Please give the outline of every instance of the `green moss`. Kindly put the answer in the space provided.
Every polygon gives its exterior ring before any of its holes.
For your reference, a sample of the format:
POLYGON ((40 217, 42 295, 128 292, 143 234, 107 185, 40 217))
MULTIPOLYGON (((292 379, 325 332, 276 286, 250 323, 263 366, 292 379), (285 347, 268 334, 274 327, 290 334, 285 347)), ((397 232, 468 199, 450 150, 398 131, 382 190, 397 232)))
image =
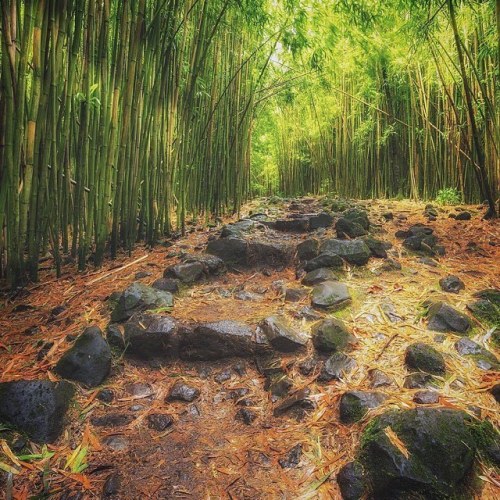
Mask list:
POLYGON ((500 433, 489 420, 480 421, 475 418, 468 423, 469 429, 478 449, 478 450, 486 461, 489 461, 487 450, 499 444, 500 438, 500 433))

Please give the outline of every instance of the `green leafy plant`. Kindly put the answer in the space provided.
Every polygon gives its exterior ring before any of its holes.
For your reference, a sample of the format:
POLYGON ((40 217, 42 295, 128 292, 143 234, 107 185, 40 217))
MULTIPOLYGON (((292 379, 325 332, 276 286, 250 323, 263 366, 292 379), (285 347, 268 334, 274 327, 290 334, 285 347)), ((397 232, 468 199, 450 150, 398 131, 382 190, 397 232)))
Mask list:
POLYGON ((455 188, 444 188, 439 190, 435 200, 438 204, 443 205, 454 205, 459 204, 461 200, 461 196, 459 191, 455 188))

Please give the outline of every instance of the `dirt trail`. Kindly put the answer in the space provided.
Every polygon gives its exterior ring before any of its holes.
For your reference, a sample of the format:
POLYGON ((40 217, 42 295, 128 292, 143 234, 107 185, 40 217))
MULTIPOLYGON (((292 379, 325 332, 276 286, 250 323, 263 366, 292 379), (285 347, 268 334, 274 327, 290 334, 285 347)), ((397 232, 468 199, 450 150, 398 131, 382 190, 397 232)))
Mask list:
MULTIPOLYGON (((297 418, 290 414, 273 416, 275 405, 252 359, 234 359, 212 362, 173 362, 153 366, 123 358, 113 360, 112 374, 101 388, 92 390, 78 389, 75 407, 70 410, 71 422, 56 445, 47 448, 55 453, 50 459, 26 462, 14 480, 14 498, 24 498, 50 491, 57 498, 100 498, 106 478, 116 472, 121 476, 120 493, 114 498, 341 498, 335 478, 339 468, 353 458, 364 426, 376 415, 391 407, 412 408, 415 390, 403 388, 405 374, 404 351, 414 341, 432 343, 444 354, 448 370, 436 405, 469 410, 472 405, 480 410, 482 416, 499 425, 498 405, 488 391, 500 378, 497 372, 480 369, 472 360, 459 355, 454 347, 457 337, 449 335, 436 344, 436 332, 427 330, 419 306, 424 300, 442 298, 462 312, 477 291, 498 286, 500 275, 500 234, 498 221, 481 221, 476 207, 462 207, 474 213, 472 221, 458 221, 448 218, 448 208, 431 223, 423 215, 425 205, 401 201, 364 201, 377 236, 394 244, 389 254, 401 263, 402 270, 383 271, 385 260, 372 258, 365 267, 346 267, 339 275, 352 294, 352 305, 338 312, 320 314, 341 318, 359 340, 350 354, 358 366, 341 381, 318 383, 316 370, 304 377, 299 370, 300 360, 311 357, 312 345, 303 353, 283 355, 283 364, 296 389, 309 388, 316 407, 297 418), (338 419, 338 400, 345 390, 370 390, 369 369, 382 369, 395 383, 381 389, 389 398, 357 424, 343 426, 338 419), (404 250, 395 232, 421 222, 432 227, 447 251, 434 268, 418 261, 418 256, 404 250), (164 401, 171 387, 179 378, 198 388, 202 395, 192 403, 164 401), (246 388, 257 417, 249 426, 234 418, 240 408, 230 391, 246 388), (122 412, 132 416, 132 423, 117 427, 99 427, 89 423, 92 417, 103 417, 122 412), (86 460, 88 467, 79 474, 64 466, 78 444, 87 447, 86 460), (466 286, 459 294, 446 294, 440 290, 439 279, 450 274, 458 276, 466 286), (155 413, 169 413, 175 424, 160 432, 148 427, 147 417, 155 413), (297 467, 284 468, 278 463, 299 443, 303 452, 297 467), (103 387, 113 390, 116 398, 107 405, 96 397, 103 387), (389 303, 396 323, 382 311, 389 303), (395 215, 391 221, 381 216, 390 210, 395 215)), ((139 271, 148 275, 138 280, 148 285, 161 276, 167 266, 178 262, 177 252, 201 253, 216 228, 207 231, 194 226, 191 233, 168 246, 159 246, 152 250, 140 248, 99 270, 78 275, 69 264, 60 280, 54 280, 49 270, 38 285, 32 286, 13 300, 5 300, 0 315, 0 361, 2 381, 48 377, 57 379, 51 370, 72 339, 91 323, 106 329, 110 314, 106 298, 134 282, 139 271)), ((308 296, 297 302, 285 302, 281 288, 300 288, 295 265, 278 269, 237 269, 180 291, 170 314, 180 321, 207 322, 225 319, 242 321, 253 326, 271 314, 284 313, 296 328, 310 333, 312 323, 295 318, 297 310, 311 303, 308 296), (234 297, 241 291, 251 292, 250 300, 240 300, 234 297)), ((498 497, 499 477, 487 465, 482 465, 482 499, 498 497)), ((257 200, 244 207, 242 215, 265 208, 276 217, 290 212, 287 204, 264 206, 257 200)), ((481 340, 489 328, 475 320, 475 328, 470 338, 481 340)), ((296 244, 311 235, 283 233, 282 239, 296 244)), ((335 236, 333 227, 325 230, 325 236, 335 236)), ((315 200, 306 210, 320 207, 315 200)))

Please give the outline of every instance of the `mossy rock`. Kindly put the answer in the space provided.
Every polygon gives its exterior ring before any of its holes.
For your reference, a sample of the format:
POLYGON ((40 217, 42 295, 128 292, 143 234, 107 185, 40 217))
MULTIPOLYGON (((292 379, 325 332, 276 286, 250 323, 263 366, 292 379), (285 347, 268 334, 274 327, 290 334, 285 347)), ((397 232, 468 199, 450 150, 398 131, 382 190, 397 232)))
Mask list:
POLYGON ((467 486, 472 470, 477 447, 476 437, 471 427, 472 417, 459 410, 435 408, 415 408, 417 409, 389 412, 373 420, 366 428, 363 436, 358 458, 365 472, 367 483, 375 498, 428 498, 455 498, 467 491, 467 486))

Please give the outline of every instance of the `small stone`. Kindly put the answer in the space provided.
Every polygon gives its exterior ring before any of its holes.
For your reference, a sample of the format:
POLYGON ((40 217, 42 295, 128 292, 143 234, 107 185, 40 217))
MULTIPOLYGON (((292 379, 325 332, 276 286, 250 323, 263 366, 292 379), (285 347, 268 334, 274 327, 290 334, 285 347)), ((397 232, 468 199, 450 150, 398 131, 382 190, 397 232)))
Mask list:
POLYGON ((297 406, 304 409, 314 409, 315 407, 313 402, 309 397, 310 391, 306 388, 298 391, 291 396, 282 401, 274 410, 274 415, 276 416, 280 415, 297 406))
POLYGON ((214 380, 218 383, 220 384, 231 379, 231 373, 229 370, 225 370, 215 375, 214 380))
POLYGON ((296 331, 288 325, 284 317, 274 316, 270 316, 261 322, 260 327, 266 336, 268 340, 274 349, 284 352, 293 352, 307 344, 308 338, 304 333, 296 331))
POLYGON ((464 282, 455 276, 451 275, 441 279, 439 282, 442 290, 449 293, 459 293, 459 291, 465 288, 464 282))
POLYGON ((103 493, 104 497, 112 496, 119 493, 121 485, 121 478, 119 474, 115 472, 109 475, 106 480, 103 487, 103 493))
POLYGON ((101 384, 109 374, 111 367, 111 351, 109 346, 103 337, 100 328, 94 326, 86 329, 75 342, 73 346, 65 352, 57 364, 55 368, 56 373, 62 377, 71 380, 77 381, 88 387, 94 387, 101 384))
POLYGON ((285 302, 299 302, 306 298, 309 294, 309 290, 301 288, 287 288, 285 294, 285 302))
POLYGON ((342 467, 337 475, 337 482, 341 491, 342 499, 345 500, 360 500, 364 495, 366 487, 363 475, 363 467, 359 462, 355 461, 348 463, 342 467))
POLYGON ((111 435, 103 439, 103 443, 108 447, 114 451, 122 451, 128 448, 129 442, 127 438, 123 436, 117 435, 111 435))
POLYGON ((332 252, 322 252, 318 256, 307 261, 304 266, 304 271, 309 272, 323 268, 340 268, 343 266, 343 262, 341 258, 336 254, 332 252))
POLYGON ((446 332, 450 331, 459 334, 465 334, 472 326, 469 318, 465 315, 456 310, 444 302, 436 302, 430 304, 427 315, 428 319, 427 329, 440 332, 446 332))
POLYGON ((471 215, 470 213, 466 211, 462 211, 455 216, 455 220, 459 220, 463 221, 466 220, 470 220, 472 216, 471 215))
POLYGON ((311 286, 322 283, 326 281, 333 281, 337 279, 335 274, 330 269, 324 268, 320 268, 312 271, 308 272, 302 280, 302 284, 307 286, 311 286))
POLYGON ((115 396, 113 391, 110 389, 103 389, 98 393, 97 398, 98 399, 103 402, 107 403, 111 403, 114 399, 115 396))
POLYGON ((430 385, 434 382, 434 378, 429 374, 420 372, 416 372, 408 375, 405 379, 403 387, 409 389, 425 388, 430 385))
POLYGON ((297 444, 288 452, 285 458, 279 459, 279 463, 282 468, 293 468, 297 466, 300 462, 302 454, 302 444, 297 444))
POLYGON ((371 384, 373 388, 374 388, 391 385, 393 381, 389 376, 382 371, 378 369, 372 369, 374 370, 370 370, 369 375, 371 380, 371 384))
POLYGON ((164 271, 164 278, 172 278, 180 280, 183 284, 190 284, 194 283, 198 281, 203 277, 204 273, 204 267, 202 263, 198 262, 192 262, 188 263, 177 264, 169 267, 164 271))
POLYGON ((413 401, 418 404, 434 404, 439 402, 439 393, 438 393, 434 391, 419 391, 413 396, 413 401))
POLYGON ((144 398, 152 396, 154 393, 153 388, 149 384, 145 383, 137 382, 138 383, 127 384, 125 387, 126 392, 135 398, 139 399, 140 398, 144 398))
POLYGON ((312 238, 303 241, 297 245, 297 257, 301 260, 309 260, 314 258, 318 255, 319 247, 319 240, 312 238))
POLYGON ((103 416, 97 417, 92 417, 91 422, 94 426, 101 427, 119 427, 127 425, 134 419, 131 415, 120 413, 112 413, 103 416))
POLYGON ((314 357, 310 357, 301 362, 299 366, 299 370, 302 375, 307 376, 309 375, 315 370, 319 363, 318 359, 314 357))
POLYGON ((335 311, 341 309, 351 303, 352 300, 346 285, 342 283, 334 281, 326 281, 314 287, 311 300, 313 308, 326 309, 335 311))
POLYGON ((180 401, 191 402, 198 398, 200 394, 200 390, 194 387, 190 386, 186 384, 181 381, 177 381, 172 387, 167 398, 167 401, 171 401, 175 400, 180 401))
POLYGON ((406 350, 405 357, 405 361, 408 367, 428 373, 433 374, 444 374, 446 370, 444 359, 441 353, 440 353, 430 345, 422 343, 416 343, 409 346, 406 350))
POLYGON ((345 424, 349 424, 354 423, 362 419, 369 410, 377 407, 386 399, 386 395, 376 392, 354 391, 345 392, 341 397, 339 407, 340 421, 345 424))
POLYGON ((305 306, 296 311, 297 312, 292 312, 293 316, 298 319, 304 319, 307 321, 315 321, 320 320, 324 317, 322 315, 313 309, 309 306, 305 306))
POLYGON ((265 390, 268 390, 274 396, 278 397, 282 397, 286 395, 293 386, 293 382, 286 374, 282 373, 277 373, 279 374, 274 374, 267 378, 264 386, 265 390))
POLYGON ((179 289, 178 281, 174 279, 170 278, 159 278, 153 282, 152 287, 158 290, 163 291, 169 292, 173 294, 178 293, 179 289))
POLYGON ((151 414, 147 416, 148 424, 149 428, 160 432, 164 431, 168 428, 173 424, 173 419, 170 415, 166 414, 151 414))
POLYGON ((340 380, 347 374, 353 370, 357 365, 354 359, 351 358, 345 354, 341 353, 335 353, 326 361, 317 380, 323 381, 340 380))
POLYGON ((134 278, 137 280, 140 279, 147 277, 151 275, 151 273, 144 271, 140 271, 136 273, 134 278))
POLYGON ((497 403, 500 403, 500 383, 496 383, 490 390, 491 395, 492 394, 495 399, 497 403))
POLYGON ((312 339, 314 347, 319 351, 327 353, 331 353, 344 350, 350 344, 354 344, 357 340, 348 330, 343 321, 335 318, 330 318, 321 321, 314 325, 312 329, 312 339))
POLYGON ((241 421, 245 424, 247 425, 251 425, 253 421, 257 418, 257 414, 249 408, 243 408, 245 407, 241 408, 240 408, 236 414, 236 419, 241 421))

